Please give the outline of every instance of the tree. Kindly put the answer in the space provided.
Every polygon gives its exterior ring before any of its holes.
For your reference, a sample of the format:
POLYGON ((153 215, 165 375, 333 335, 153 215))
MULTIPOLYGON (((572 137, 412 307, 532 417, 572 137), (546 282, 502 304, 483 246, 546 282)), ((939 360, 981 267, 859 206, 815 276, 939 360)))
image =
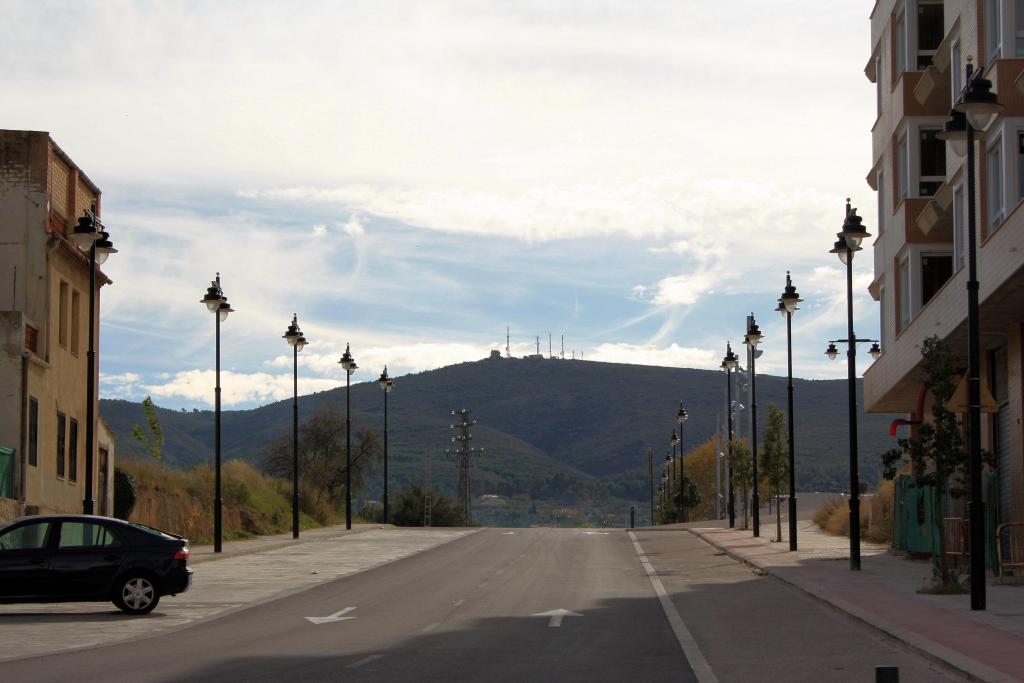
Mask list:
MULTIPOLYGON (((421 484, 415 483, 407 487, 399 490, 395 495, 391 505, 391 512, 392 522, 397 526, 424 526, 424 513, 425 491, 421 484)), ((439 527, 452 526, 465 526, 462 507, 455 499, 435 491, 431 491, 431 525, 439 527)))
POLYGON ((155 406, 150 396, 146 396, 141 403, 147 426, 146 431, 139 425, 134 426, 131 435, 133 439, 140 443, 153 458, 163 466, 162 453, 164 442, 164 437, 155 406))
MULTIPOLYGON (((956 357, 947 341, 933 335, 922 342, 922 386, 932 395, 931 420, 918 426, 916 432, 908 438, 898 440, 898 446, 882 455, 883 475, 886 479, 894 479, 904 463, 909 462, 916 486, 934 486, 935 518, 940 540, 939 557, 940 579, 943 585, 949 585, 951 581, 945 550, 945 540, 940 528, 945 515, 946 501, 945 490, 954 498, 963 497, 968 489, 968 457, 958 417, 947 407, 957 383, 956 357)), ((985 453, 986 460, 991 458, 991 453, 985 453)))
POLYGON ((773 403, 768 403, 768 421, 761 452, 760 466, 763 477, 763 483, 770 497, 774 496, 776 504, 776 512, 777 532, 776 541, 781 541, 781 519, 780 502, 782 489, 788 479, 789 464, 788 457, 788 439, 786 433, 786 415, 773 403))
POLYGON ((728 458, 729 466, 732 472, 734 488, 739 492, 743 509, 743 528, 747 529, 749 525, 749 520, 748 500, 753 480, 753 472, 751 452, 745 439, 738 439, 734 437, 728 458))
MULTIPOLYGON (((326 509, 335 511, 345 496, 346 437, 344 417, 335 406, 326 405, 299 425, 298 453, 300 477, 300 496, 305 497, 305 510, 323 521, 326 509)), ((378 431, 370 429, 356 429, 353 424, 354 439, 351 460, 351 480, 353 493, 362 489, 368 476, 373 470, 377 459, 383 455, 378 431)), ((291 479, 293 466, 292 435, 286 434, 273 441, 264 452, 263 472, 284 479, 291 479)))

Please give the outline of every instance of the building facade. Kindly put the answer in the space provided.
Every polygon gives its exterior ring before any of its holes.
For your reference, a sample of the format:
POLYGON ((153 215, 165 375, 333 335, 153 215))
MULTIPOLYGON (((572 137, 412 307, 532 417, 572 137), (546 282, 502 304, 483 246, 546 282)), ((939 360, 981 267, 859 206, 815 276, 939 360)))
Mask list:
MULTIPOLYGON (((0 446, 15 450, 9 469, 11 485, 0 498, 0 520, 23 514, 51 512, 80 512, 86 495, 85 484, 89 296, 95 296, 96 308, 94 336, 98 345, 99 289, 110 281, 98 271, 96 292, 89 293, 89 257, 66 238, 86 209, 100 210, 101 192, 45 132, 0 130, 0 395, 0 446)), ((96 429, 98 448, 93 458, 96 513, 112 512, 114 437, 97 417, 96 429)), ((98 391, 91 397, 98 417, 98 391)))
POLYGON ((865 408, 873 412, 905 412, 910 429, 928 414, 928 398, 920 392, 921 344, 933 334, 949 340, 961 357, 964 371, 967 364, 967 220, 966 155, 937 137, 963 85, 968 61, 993 83, 993 90, 1006 107, 975 144, 978 263, 983 394, 991 393, 988 410, 983 416, 982 446, 996 454, 997 501, 1000 522, 1024 522, 1024 449, 1022 435, 1022 372, 1024 368, 1024 111, 1024 2, 1013 0, 877 0, 871 15, 871 55, 864 72, 876 87, 876 119, 872 128, 872 166, 866 178, 877 193, 877 235, 873 246, 874 276, 869 292, 879 302, 882 355, 864 374, 865 408))

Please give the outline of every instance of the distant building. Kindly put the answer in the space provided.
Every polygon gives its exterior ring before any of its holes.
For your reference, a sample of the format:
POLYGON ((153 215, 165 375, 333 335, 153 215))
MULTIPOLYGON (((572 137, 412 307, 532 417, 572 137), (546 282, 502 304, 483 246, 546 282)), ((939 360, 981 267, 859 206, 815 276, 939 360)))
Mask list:
MULTIPOLYGON (((15 451, 7 467, 11 485, 0 491, 0 520, 29 512, 80 512, 85 495, 85 439, 89 277, 87 256, 65 237, 85 210, 93 206, 100 212, 100 191, 45 132, 0 130, 0 447, 15 451)), ((96 513, 112 513, 112 481, 115 439, 98 416, 98 392, 94 395, 98 452, 93 457, 96 513)), ((97 272, 97 289, 110 282, 102 272, 97 272)))
POLYGON ((864 373, 864 404, 869 412, 905 412, 911 428, 929 415, 930 398, 922 395, 920 371, 922 341, 933 335, 949 340, 960 356, 963 371, 967 364, 967 223, 966 158, 938 137, 962 88, 968 56, 991 82, 1005 108, 976 142, 977 231, 981 337, 982 383, 995 399, 995 412, 982 415, 982 446, 996 454, 997 496, 987 504, 997 506, 999 522, 1024 522, 1024 436, 1021 423, 1024 392, 1024 302, 1020 295, 1024 282, 1024 92, 1024 4, 1007 0, 877 0, 871 14, 871 53, 864 72, 876 86, 876 118, 871 128, 873 161, 866 180, 877 193, 877 222, 873 244, 874 278, 868 290, 879 304, 882 354, 864 373))

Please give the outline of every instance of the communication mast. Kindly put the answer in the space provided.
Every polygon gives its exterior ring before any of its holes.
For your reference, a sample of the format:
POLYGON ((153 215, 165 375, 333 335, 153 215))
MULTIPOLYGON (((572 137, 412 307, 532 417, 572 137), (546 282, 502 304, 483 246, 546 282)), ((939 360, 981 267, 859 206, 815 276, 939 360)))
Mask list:
POLYGON ((507 326, 506 331, 506 358, 511 358, 510 349, 510 335, 509 326, 507 326))
POLYGON ((562 334, 561 337, 561 347, 560 358, 564 360, 565 359, 564 338, 564 334, 562 334))
POLYGON ((553 358, 552 339, 552 335, 553 334, 549 333, 549 358, 553 358))
POLYGON ((464 408, 458 411, 453 410, 450 415, 458 417, 460 421, 449 426, 455 432, 455 436, 451 437, 451 442, 455 444, 455 448, 446 450, 446 455, 458 457, 459 473, 459 496, 467 525, 471 523, 472 506, 471 501, 471 458, 483 454, 484 448, 477 449, 470 446, 471 437, 470 428, 478 423, 470 418, 471 411, 464 408))

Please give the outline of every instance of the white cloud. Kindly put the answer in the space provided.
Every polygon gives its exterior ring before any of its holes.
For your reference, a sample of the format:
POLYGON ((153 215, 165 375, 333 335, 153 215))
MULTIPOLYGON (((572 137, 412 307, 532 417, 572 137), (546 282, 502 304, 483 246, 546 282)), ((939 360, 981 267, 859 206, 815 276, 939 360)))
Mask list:
POLYGON ((652 300, 655 305, 688 305, 696 303, 704 293, 709 292, 714 284, 710 275, 706 274, 694 274, 692 275, 680 275, 664 278, 657 284, 657 291, 652 300))
POLYGON ((344 232, 351 237, 356 238, 362 238, 365 234, 365 230, 360 220, 357 216, 353 215, 349 219, 342 227, 344 232))
MULTIPOLYGON (((284 399, 293 396, 293 379, 290 373, 274 375, 260 372, 252 373, 221 371, 222 405, 233 406, 242 404, 265 403, 284 399)), ((145 385, 144 389, 154 397, 185 399, 197 403, 214 404, 215 374, 213 370, 188 370, 175 373, 166 383, 145 385)), ((337 380, 299 376, 299 393, 305 394, 339 387, 337 380)))
POLYGON ((614 363, 707 369, 717 369, 719 361, 717 352, 705 349, 686 347, 681 347, 674 343, 666 346, 620 343, 603 343, 586 354, 586 360, 614 363))
POLYGON ((321 223, 315 224, 312 228, 312 232, 313 236, 318 238, 327 235, 327 226, 321 223))

